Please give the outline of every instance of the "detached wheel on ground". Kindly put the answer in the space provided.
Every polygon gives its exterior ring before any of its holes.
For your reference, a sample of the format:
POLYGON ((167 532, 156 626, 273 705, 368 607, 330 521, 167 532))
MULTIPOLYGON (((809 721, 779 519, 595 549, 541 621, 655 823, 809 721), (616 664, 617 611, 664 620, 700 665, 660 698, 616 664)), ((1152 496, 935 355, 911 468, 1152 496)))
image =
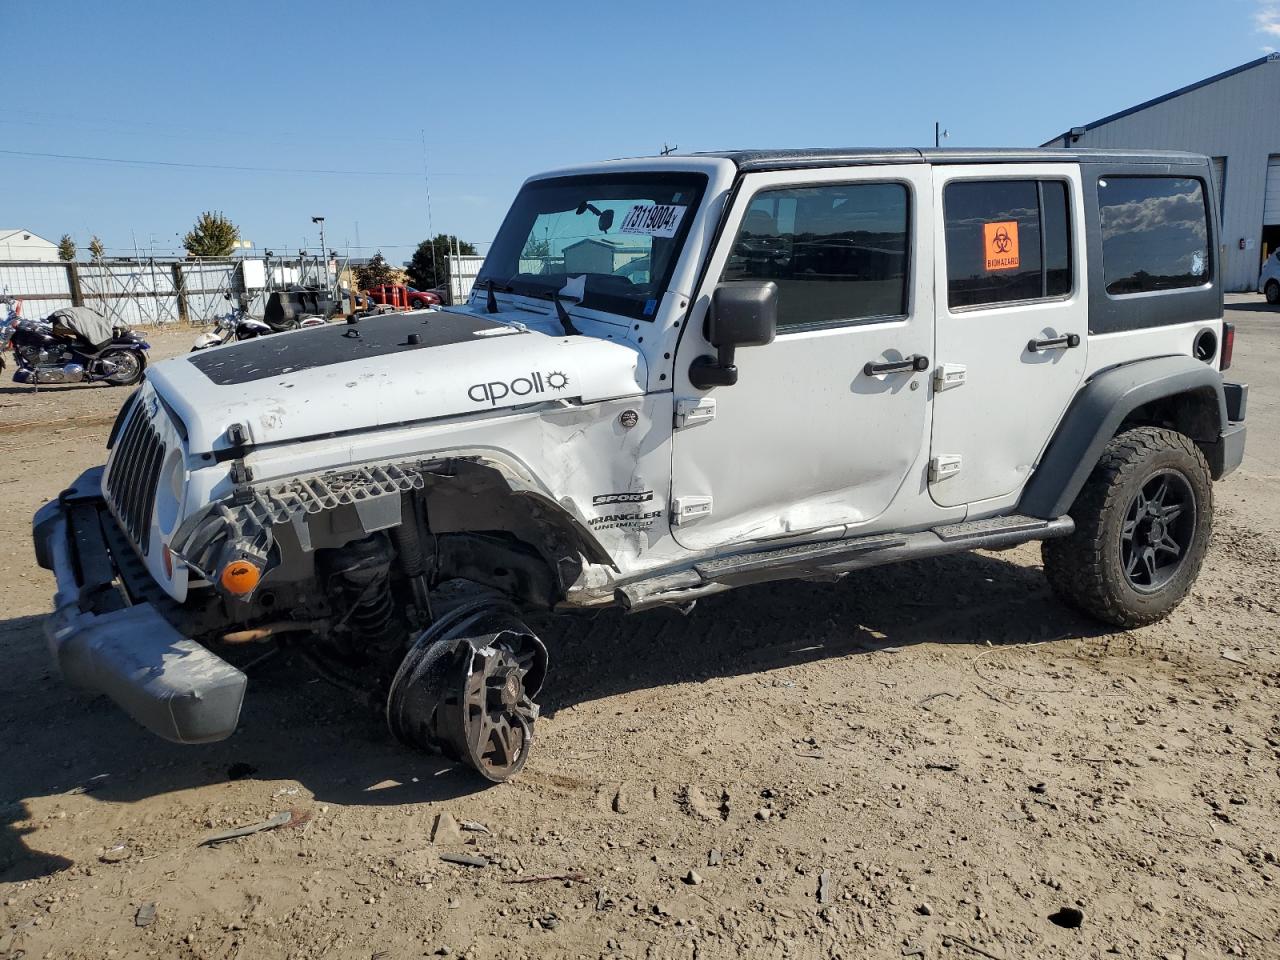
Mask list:
POLYGON ((537 695, 547 671, 547 653, 540 639, 505 605, 479 599, 441 615, 410 647, 390 685, 385 714, 392 734, 404 744, 444 755, 471 767, 488 780, 499 783, 516 775, 523 768, 532 746, 534 725, 540 711, 531 698, 537 695))
POLYGON ((1264 288, 1264 293, 1267 303, 1275 305, 1280 303, 1280 282, 1273 280, 1269 280, 1264 288))
POLYGON ((1206 460, 1189 437, 1169 429, 1140 426, 1113 437, 1070 510, 1076 528, 1071 536, 1043 542, 1042 553, 1046 575, 1055 593, 1071 605, 1107 623, 1126 628, 1151 623, 1164 617, 1182 601, 1198 574, 1210 539, 1213 512, 1211 476, 1206 460))
POLYGON ((131 350, 105 350, 99 358, 99 362, 107 373, 105 380, 110 386, 132 386, 142 379, 145 366, 145 359, 139 352, 131 350))

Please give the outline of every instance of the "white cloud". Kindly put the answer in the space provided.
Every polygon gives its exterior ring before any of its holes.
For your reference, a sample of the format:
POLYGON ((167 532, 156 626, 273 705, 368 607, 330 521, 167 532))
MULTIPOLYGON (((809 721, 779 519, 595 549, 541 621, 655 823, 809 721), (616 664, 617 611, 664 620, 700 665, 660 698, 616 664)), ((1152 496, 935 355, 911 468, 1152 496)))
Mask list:
POLYGON ((1263 2, 1254 14, 1255 30, 1269 36, 1280 37, 1280 4, 1273 2, 1263 2))

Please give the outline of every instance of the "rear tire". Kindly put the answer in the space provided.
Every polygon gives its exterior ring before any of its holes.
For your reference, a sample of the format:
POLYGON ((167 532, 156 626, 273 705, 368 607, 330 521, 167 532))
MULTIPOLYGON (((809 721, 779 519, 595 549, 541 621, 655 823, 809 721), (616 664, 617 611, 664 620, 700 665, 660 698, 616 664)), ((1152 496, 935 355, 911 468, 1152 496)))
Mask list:
POLYGON ((1043 542, 1042 554, 1046 576, 1054 592, 1065 602, 1102 621, 1127 629, 1161 620, 1181 602, 1199 573, 1210 539, 1212 524, 1212 479, 1206 460, 1189 437, 1168 429, 1146 426, 1124 431, 1110 441, 1069 512, 1077 527, 1071 536, 1043 542))
POLYGON ((1273 280, 1269 280, 1264 288, 1264 293, 1267 303, 1273 305, 1280 304, 1280 282, 1273 280))
POLYGON ((104 378, 105 382, 112 386, 131 386, 141 381, 145 372, 146 362, 146 356, 139 351, 127 350, 109 350, 103 352, 99 358, 100 362, 112 362, 118 364, 118 370, 104 378))

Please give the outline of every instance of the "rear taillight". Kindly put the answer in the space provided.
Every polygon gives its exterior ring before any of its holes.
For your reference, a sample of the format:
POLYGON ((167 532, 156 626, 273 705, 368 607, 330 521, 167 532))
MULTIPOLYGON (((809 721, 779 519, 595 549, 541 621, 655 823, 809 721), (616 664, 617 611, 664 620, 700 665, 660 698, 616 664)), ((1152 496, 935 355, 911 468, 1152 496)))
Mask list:
POLYGON ((1219 356, 1219 366, 1220 370, 1226 370, 1231 366, 1233 354, 1235 333, 1235 328, 1233 323, 1227 322, 1223 324, 1222 344, 1219 356))

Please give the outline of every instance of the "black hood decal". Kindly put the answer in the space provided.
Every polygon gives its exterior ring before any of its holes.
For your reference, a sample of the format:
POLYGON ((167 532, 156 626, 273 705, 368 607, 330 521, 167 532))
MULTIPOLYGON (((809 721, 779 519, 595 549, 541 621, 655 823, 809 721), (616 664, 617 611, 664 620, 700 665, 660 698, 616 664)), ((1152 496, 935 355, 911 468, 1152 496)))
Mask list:
POLYGON ((236 385, 310 369, 393 354, 470 341, 492 330, 513 330, 508 325, 462 313, 432 311, 369 317, 355 324, 337 324, 267 336, 188 356, 187 360, 218 386, 236 385))

